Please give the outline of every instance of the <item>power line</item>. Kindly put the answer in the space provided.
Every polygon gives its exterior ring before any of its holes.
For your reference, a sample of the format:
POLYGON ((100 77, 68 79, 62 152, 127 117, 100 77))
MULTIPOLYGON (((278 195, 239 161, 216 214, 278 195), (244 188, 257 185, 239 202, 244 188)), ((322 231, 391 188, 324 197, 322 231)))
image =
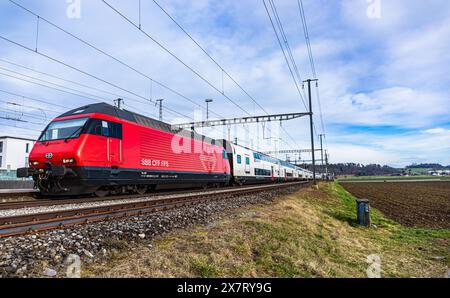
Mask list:
POLYGON ((102 0, 103 4, 104 3, 125 20, 130 24, 137 29, 151 40, 171 56, 183 65, 203 81, 212 88, 245 113, 251 116, 248 112, 227 95, 223 93, 209 81, 198 72, 191 67, 185 62, 158 41, 137 25, 131 20, 118 10, 106 1, 102 0))
MULTIPOLYGON (((58 29, 94 49, 138 73, 146 77, 153 82, 184 98, 201 107, 197 103, 178 92, 153 79, 131 66, 125 63, 102 50, 96 47, 71 33, 57 25, 42 17, 33 12, 19 4, 11 0, 10 2, 23 9, 33 15, 39 18, 58 29)), ((98 80, 102 82, 110 85, 116 88, 144 99, 151 102, 153 101, 121 87, 98 77, 80 69, 66 63, 62 61, 40 52, 37 49, 33 50, 28 47, 4 37, 0 36, 4 40, 14 44, 25 49, 36 53, 48 59, 63 65, 74 70, 98 80)), ((170 114, 176 114, 187 118, 191 118, 178 112, 165 107, 165 108, 173 113, 170 114)), ((211 84, 211 86, 215 88, 218 92, 218 89, 211 84)), ((228 96, 224 95, 227 98, 232 101, 228 96)), ((134 25, 128 18, 127 20, 134 25)), ((142 32, 147 35, 146 32, 142 32)), ((150 36, 147 37, 151 38, 150 36)))
MULTIPOLYGON (((48 81, 34 77, 30 76, 14 71, 1 67, 0 66, 0 70, 5 70, 12 73, 31 79, 42 82, 59 87, 59 88, 57 88, 42 84, 39 84, 38 85, 53 89, 62 92, 68 93, 74 95, 79 95, 85 98, 91 99, 95 101, 111 101, 111 99, 106 99, 99 96, 75 89, 61 85, 48 81), (72 92, 69 92, 65 90, 59 89, 60 88, 64 88, 71 91, 72 92), (73 92, 77 92, 78 93, 73 93, 73 92)), ((38 84, 34 82, 25 80, 23 81, 29 82, 34 84, 38 84)), ((9 76, 11 75, 5 74, 0 72, 0 74, 9 76)), ((13 76, 12 76, 10 77, 17 78, 13 76)))
MULTIPOLYGON (((15 93, 0 89, 0 92, 10 95, 22 98, 23 99, 27 99, 29 100, 38 102, 43 103, 54 106, 60 107, 66 110, 68 109, 68 107, 45 101, 41 99, 34 98, 19 94, 15 93)), ((57 113, 61 113, 59 112, 53 111, 53 112, 57 113)), ((50 109, 49 111, 51 111, 50 109)))
MULTIPOLYGON (((15 110, 11 108, 5 107, 0 108, 5 112, 12 113, 19 115, 29 117, 27 118, 32 118, 40 120, 44 120, 43 124, 47 119, 46 115, 44 112, 44 116, 35 115, 28 112, 23 111, 15 110)), ((10 102, 7 102, 0 100, 0 102, 8 104, 10 104, 10 102)))
POLYGON ((292 51, 285 32, 284 27, 279 16, 278 11, 275 4, 273 0, 269 0, 269 3, 272 9, 272 11, 274 15, 280 32, 283 40, 285 44, 286 49, 295 73, 299 82, 303 81, 301 77, 300 72, 295 61, 292 51))
MULTIPOLYGON (((317 75, 313 56, 312 50, 309 33, 306 17, 304 8, 303 4, 303 0, 297 0, 299 11, 300 17, 302 22, 302 26, 306 43, 311 70, 314 79, 317 79, 317 75)), ((316 85, 316 96, 319 108, 319 113, 322 130, 323 134, 325 134, 325 125, 324 125, 322 109, 320 96, 319 87, 320 86, 316 85)))
MULTIPOLYGON (((154 102, 144 97, 132 91, 126 89, 99 77, 89 73, 88 72, 57 59, 38 51, 37 53, 32 49, 24 45, 9 39, 1 35, 0 34, 0 39, 1 39, 31 52, 39 55, 52 61, 62 65, 66 67, 81 73, 92 78, 128 93, 143 99, 147 101, 154 102)), ((182 114, 176 111, 172 110, 174 113, 178 114, 183 117, 192 118, 182 114)), ((169 109, 168 106, 164 108, 169 109)), ((136 101, 138 100, 132 99, 136 101)), ((142 102, 143 101, 137 101, 142 102)), ((146 102, 145 103, 149 104, 146 102)))
POLYGON ((35 131, 40 133, 43 131, 41 130, 34 129, 27 127, 20 127, 12 125, 10 125, 2 123, 1 125, 3 126, 16 128, 25 130, 29 131, 32 130, 30 131, 35 131))
POLYGON ((314 61, 311 48, 309 35, 307 23, 302 0, 297 0, 300 14, 302 22, 305 39, 307 46, 308 53, 311 67, 312 74, 314 79, 318 79, 317 78, 314 61))
POLYGON ((72 80, 68 80, 59 76, 54 75, 44 72, 16 63, 5 60, 0 58, 0 61, 12 65, 40 74, 56 79, 73 84, 78 85, 78 86, 90 89, 107 94, 113 95, 114 97, 118 98, 125 97, 123 96, 112 92, 83 84, 72 80))
MULTIPOLYGON (((259 103, 254 97, 250 95, 248 91, 243 88, 217 61, 217 60, 212 57, 206 50, 205 48, 201 46, 199 42, 195 39, 193 37, 189 32, 183 28, 183 26, 174 19, 156 0, 153 0, 154 3, 173 21, 173 23, 177 25, 189 38, 216 66, 222 71, 222 74, 224 74, 235 83, 235 85, 251 99, 262 111, 268 115, 269 114, 259 103)), ((293 142, 295 145, 295 141, 290 134, 286 131, 284 127, 283 126, 283 130, 293 142)))
POLYGON ((197 46, 213 63, 217 65, 217 66, 222 72, 224 74, 230 79, 232 80, 234 84, 250 98, 259 108, 267 114, 269 113, 258 103, 256 99, 249 94, 228 72, 206 51, 205 48, 200 45, 192 36, 192 35, 187 32, 168 12, 155 0, 152 1, 172 20, 197 46))
MULTIPOLYGON (((155 83, 165 89, 189 101, 200 108, 204 109, 204 107, 194 101, 186 96, 162 83, 154 79, 132 66, 115 57, 103 50, 97 47, 92 44, 59 26, 45 18, 41 16, 21 5, 12 0, 8 0, 12 3, 20 8, 37 17, 54 27, 75 39, 106 56, 112 59, 122 65, 144 77, 148 79, 151 83, 155 83)), ((68 65, 64 63, 61 63, 65 66, 71 68, 84 74, 90 76, 107 84, 111 85, 111 83, 105 81, 95 76, 86 73, 68 65)), ((112 86, 126 92, 134 95, 143 99, 143 97, 130 92, 112 83, 112 86)), ((181 114, 176 111, 170 109, 166 106, 164 108, 180 116, 190 118, 192 118, 185 115, 181 114)), ((144 98, 145 99, 154 102, 150 97, 150 99, 144 98)), ((46 55, 43 55, 44 57, 51 58, 46 55)), ((33 50, 33 52, 43 54, 33 50)), ((56 59, 51 59, 56 62, 61 62, 54 60, 56 59)), ((15 43, 20 46, 22 45, 15 43)), ((2 38, 6 40, 8 39, 2 38)), ((30 48, 24 47, 28 49, 30 48)))
MULTIPOLYGON (((58 104, 53 103, 40 99, 38 99, 15 93, 0 89, 0 92, 13 96, 19 97, 22 99, 27 99, 33 101, 39 102, 54 106, 59 106, 58 104)), ((56 114, 61 113, 60 111, 56 111, 48 109, 45 110, 56 114)), ((69 107, 64 106, 60 106, 65 110, 69 109, 69 107)), ((38 109, 41 107, 29 106, 28 104, 28 107, 38 109)))
POLYGON ((10 113, 10 112, 0 109, 6 116, 0 116, 0 119, 11 121, 15 121, 18 122, 31 124, 35 125, 39 125, 40 126, 45 124, 43 123, 37 123, 32 121, 21 119, 23 118, 14 118, 7 115, 10 113))
POLYGON ((306 110, 308 110, 307 106, 301 93, 299 85, 296 78, 295 78, 293 69, 292 68, 287 57, 285 50, 283 46, 279 35, 276 29, 274 22, 267 6, 265 0, 263 0, 263 3, 265 8, 271 24, 277 39, 282 52, 285 59, 296 88, 301 99, 304 105, 306 110))

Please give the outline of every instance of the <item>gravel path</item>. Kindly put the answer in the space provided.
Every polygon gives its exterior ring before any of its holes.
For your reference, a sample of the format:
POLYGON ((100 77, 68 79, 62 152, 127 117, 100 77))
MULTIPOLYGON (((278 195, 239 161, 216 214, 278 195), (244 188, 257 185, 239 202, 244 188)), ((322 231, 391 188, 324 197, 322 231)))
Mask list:
POLYGON ((292 186, 292 187, 239 196, 229 199, 220 200, 177 209, 159 212, 152 214, 102 222, 93 224, 81 225, 66 229, 49 231, 44 233, 0 239, 0 277, 17 277, 50 276, 66 277, 67 257, 71 254, 75 254, 81 257, 81 263, 87 263, 107 259, 113 255, 115 251, 124 247, 132 247, 140 243, 147 243, 151 246, 150 242, 155 236, 163 234, 171 230, 183 228, 199 224, 206 224, 216 221, 225 215, 224 211, 235 209, 251 204, 270 203, 277 197, 299 190, 301 186, 292 186))

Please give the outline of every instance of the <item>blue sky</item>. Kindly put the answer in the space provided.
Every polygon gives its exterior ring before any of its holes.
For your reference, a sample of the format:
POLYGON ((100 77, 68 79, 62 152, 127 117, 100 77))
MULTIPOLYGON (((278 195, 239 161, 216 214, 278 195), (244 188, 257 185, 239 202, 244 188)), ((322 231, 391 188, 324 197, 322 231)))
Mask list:
MULTIPOLYGON (((368 18, 367 11, 370 4, 365 0, 328 1, 324 0, 304 0, 314 58, 319 79, 322 110, 331 162, 381 163, 396 166, 425 162, 450 163, 450 14, 450 2, 445 0, 419 1, 381 0, 380 18, 368 18)), ((81 18, 68 18, 66 12, 68 5, 64 0, 16 1, 67 30, 188 97, 191 101, 167 91, 134 72, 41 21, 38 48, 39 52, 49 55, 113 83, 143 97, 164 98, 167 107, 192 117, 204 108, 204 98, 214 98, 211 106, 213 118, 241 116, 245 114, 125 21, 99 0, 81 0, 81 18)), ((159 2, 269 113, 303 112, 304 108, 299 98, 261 1, 216 0, 166 1, 159 2)), ((0 135, 36 136, 45 123, 66 107, 72 108, 100 100, 112 101, 117 94, 126 97, 127 108, 156 118, 159 109, 141 98, 125 92, 4 41, 0 39, 0 90, 44 100, 49 104, 0 92, 0 116, 28 120, 28 123, 0 119, 0 135), (87 88, 28 70, 7 62, 17 64, 95 88, 87 88), (41 85, 57 84, 65 93, 41 85), (28 83, 13 76, 42 84, 28 83), (13 106, 6 101, 21 104, 13 106)), ((142 0, 142 28, 172 51, 221 90, 222 78, 220 70, 161 11, 151 0, 142 0)), ((288 135, 275 124, 271 126, 272 136, 278 131, 282 141, 264 140, 261 127, 252 126, 232 128, 232 136, 263 151, 275 147, 286 149, 309 147, 308 122, 307 118, 283 123, 288 135)), ((36 18, 5 0, 0 0, 0 35, 35 49, 36 18)), ((274 0, 303 79, 311 77, 310 69, 296 0, 274 0)), ((251 114, 264 114, 229 78, 224 80, 225 93, 251 114)), ((138 1, 109 0, 108 2, 134 21, 138 22, 138 1)), ((164 119, 170 123, 185 120, 165 110, 164 119)), ((204 130, 207 135, 222 137, 224 129, 204 130)), ((317 114, 314 121, 319 134, 323 129, 317 114)))

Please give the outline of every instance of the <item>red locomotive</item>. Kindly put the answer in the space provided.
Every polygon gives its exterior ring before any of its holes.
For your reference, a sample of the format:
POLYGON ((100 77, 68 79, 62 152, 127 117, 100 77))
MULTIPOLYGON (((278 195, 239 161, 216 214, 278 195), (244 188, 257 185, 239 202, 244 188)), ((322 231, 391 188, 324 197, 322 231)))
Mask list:
POLYGON ((89 105, 69 111, 53 120, 42 133, 31 152, 29 157, 30 167, 18 169, 18 177, 33 177, 36 185, 43 195, 66 194, 83 194, 94 193, 99 196, 125 192, 143 193, 158 186, 175 187, 204 186, 220 186, 228 184, 230 180, 230 165, 227 154, 219 142, 190 131, 174 129, 168 124, 103 103, 89 105))

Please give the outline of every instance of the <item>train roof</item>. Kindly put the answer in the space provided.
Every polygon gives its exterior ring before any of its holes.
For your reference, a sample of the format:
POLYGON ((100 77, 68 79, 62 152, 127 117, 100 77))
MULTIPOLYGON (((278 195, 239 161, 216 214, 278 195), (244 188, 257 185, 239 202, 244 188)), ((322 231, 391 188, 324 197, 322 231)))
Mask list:
POLYGON ((133 112, 124 109, 120 109, 112 105, 105 103, 98 103, 84 106, 71 110, 57 117, 63 117, 87 114, 91 114, 96 113, 103 114, 134 122, 141 125, 152 128, 169 133, 178 134, 192 139, 201 140, 210 144, 218 145, 222 146, 222 144, 217 142, 213 139, 197 133, 193 131, 175 128, 170 124, 133 112))

